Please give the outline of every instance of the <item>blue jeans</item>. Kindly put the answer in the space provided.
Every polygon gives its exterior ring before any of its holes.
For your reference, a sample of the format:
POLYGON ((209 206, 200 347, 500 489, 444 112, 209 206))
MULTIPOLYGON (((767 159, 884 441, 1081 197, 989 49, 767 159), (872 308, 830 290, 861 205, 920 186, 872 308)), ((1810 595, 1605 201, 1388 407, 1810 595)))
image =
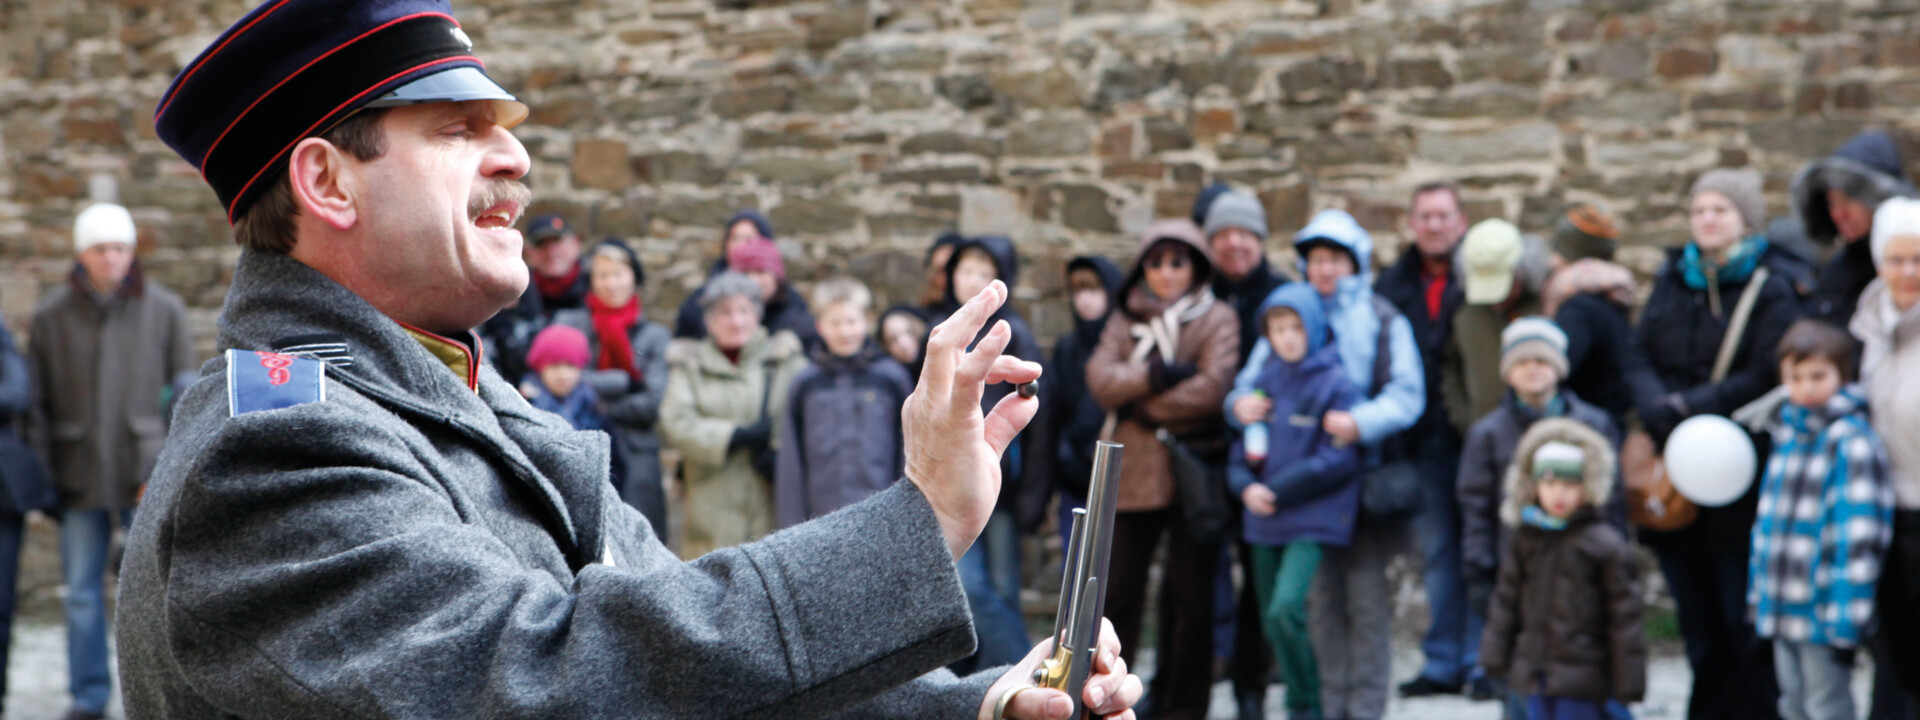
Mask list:
MULTIPOLYGON (((15 601, 17 580, 23 533, 24 517, 0 512, 0 669, 7 667, 12 623, 16 608, 15 601)), ((0 701, 4 700, 6 686, 5 673, 0 671, 0 701)))
POLYGON ((972 614, 978 645, 974 656, 956 665, 959 670, 977 670, 1015 663, 1023 659, 1031 647, 1018 603, 1018 579, 1017 530, 1010 515, 1006 516, 1004 526, 1012 532, 1016 551, 1013 558, 1016 578, 1012 600, 997 587, 992 558, 994 525, 1002 519, 1002 513, 996 512, 980 538, 963 554, 958 563, 959 572, 972 614))
POLYGON ((1441 684, 1455 685, 1467 682, 1476 671, 1483 618, 1469 610, 1461 556, 1461 518, 1455 489, 1460 455, 1443 433, 1430 433, 1422 438, 1416 459, 1423 479, 1423 498, 1411 521, 1415 546, 1422 560, 1422 577, 1432 618, 1421 645, 1425 661, 1419 676, 1441 684))
MULTIPOLYGON (((105 611, 104 586, 113 530, 109 511, 102 509, 61 511, 60 534, 61 561, 67 590, 65 602, 67 624, 70 689, 74 708, 104 715, 111 689, 111 675, 109 670, 108 621, 105 611)), ((121 510, 119 521, 124 528, 130 520, 131 510, 121 510)))
POLYGON ((1610 720, 1612 715, 1604 704, 1586 701, 1540 695, 1530 695, 1526 700, 1528 720, 1610 720))
POLYGON ((1853 720, 1857 717, 1851 692, 1852 663, 1829 646, 1774 639, 1773 650, 1780 691, 1779 709, 1782 720, 1853 720))

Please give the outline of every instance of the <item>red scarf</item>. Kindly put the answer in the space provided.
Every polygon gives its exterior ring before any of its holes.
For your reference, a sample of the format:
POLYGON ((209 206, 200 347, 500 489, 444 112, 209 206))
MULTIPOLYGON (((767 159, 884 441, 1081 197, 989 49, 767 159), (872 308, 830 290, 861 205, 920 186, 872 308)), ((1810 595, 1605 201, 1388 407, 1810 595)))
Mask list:
POLYGON ((539 293, 542 299, 549 302, 558 300, 568 292, 577 280, 581 271, 580 266, 576 264, 570 268, 569 272, 559 277, 548 277, 538 272, 531 273, 539 293))
POLYGON ((642 374, 633 361, 630 332, 641 315, 642 306, 637 292, 624 307, 616 308, 609 307, 599 298, 591 293, 587 295, 586 302, 591 314, 592 324, 599 339, 600 349, 596 363, 596 369, 618 369, 626 371, 637 382, 642 380, 642 374))

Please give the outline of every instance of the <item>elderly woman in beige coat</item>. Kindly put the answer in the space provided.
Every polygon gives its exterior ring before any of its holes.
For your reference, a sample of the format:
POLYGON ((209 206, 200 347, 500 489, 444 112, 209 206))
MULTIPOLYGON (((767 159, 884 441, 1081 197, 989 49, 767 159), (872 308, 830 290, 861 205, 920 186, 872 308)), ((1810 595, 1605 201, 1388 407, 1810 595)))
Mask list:
POLYGON ((1110 568, 1113 581, 1106 608, 1129 659, 1138 643, 1151 561, 1163 533, 1170 541, 1160 600, 1163 656, 1152 685, 1161 718, 1203 718, 1206 713, 1211 688, 1213 577, 1220 551, 1218 544, 1196 542, 1188 533, 1176 502, 1169 455, 1156 435, 1159 429, 1189 441, 1195 450, 1218 449, 1218 461, 1224 464, 1226 432, 1221 409, 1238 362, 1239 321, 1231 305, 1216 300, 1211 291, 1212 261, 1200 229, 1187 220, 1161 220, 1144 233, 1139 254, 1119 293, 1121 305, 1106 326, 1085 370, 1091 396, 1116 419, 1111 439, 1125 445, 1110 568))
POLYGON ((1860 378, 1868 391, 1873 426, 1886 445, 1896 499, 1894 541, 1883 564, 1879 590, 1879 607, 1909 609, 1880 613, 1882 629, 1894 657, 1892 663, 1905 690, 1920 691, 1920 619, 1909 610, 1920 605, 1920 200, 1896 198, 1885 201, 1875 213, 1871 237, 1871 252, 1878 276, 1863 291, 1850 322, 1850 331, 1865 344, 1860 378))
POLYGON ((718 274, 701 292, 699 300, 709 333, 705 340, 677 342, 669 351, 669 377, 660 415, 660 428, 668 445, 682 453, 686 517, 681 556, 691 559, 721 548, 756 540, 774 530, 774 514, 770 474, 790 382, 808 364, 800 343, 789 331, 769 335, 759 322, 763 310, 758 283, 738 272, 718 274))

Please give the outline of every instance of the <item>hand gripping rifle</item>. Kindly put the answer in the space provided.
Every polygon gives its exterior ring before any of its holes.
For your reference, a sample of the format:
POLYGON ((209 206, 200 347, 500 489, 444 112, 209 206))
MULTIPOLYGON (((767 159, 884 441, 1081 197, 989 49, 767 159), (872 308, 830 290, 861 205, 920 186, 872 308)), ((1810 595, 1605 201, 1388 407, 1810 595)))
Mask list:
POLYGON ((1067 692, 1073 703, 1075 720, 1089 718, 1091 713, 1084 703, 1084 685, 1093 671, 1109 580, 1108 570, 1123 445, 1101 440, 1096 447, 1086 509, 1074 509, 1054 630, 1054 654, 1035 671, 1034 684, 1067 692))

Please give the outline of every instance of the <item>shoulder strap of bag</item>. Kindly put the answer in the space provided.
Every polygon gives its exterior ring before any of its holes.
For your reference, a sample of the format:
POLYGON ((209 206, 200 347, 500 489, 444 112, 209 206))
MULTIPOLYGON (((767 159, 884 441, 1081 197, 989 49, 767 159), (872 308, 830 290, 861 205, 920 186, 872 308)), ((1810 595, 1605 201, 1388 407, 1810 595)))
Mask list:
POLYGON ((1398 308, 1375 292, 1371 296, 1373 309, 1379 324, 1379 328, 1376 339, 1376 353, 1373 365, 1373 375, 1369 392, 1369 396, 1377 396, 1391 380, 1392 359, 1391 354, 1391 322, 1400 316, 1398 308))
POLYGON ((763 385, 763 392, 759 415, 763 419, 768 418, 768 412, 770 405, 770 398, 773 389, 773 385, 779 362, 770 356, 764 363, 765 375, 763 385))
POLYGON ((1726 377, 1762 288, 1769 278, 1768 268, 1762 267, 1755 270, 1741 295, 1722 341, 1710 378, 1711 382, 1718 383, 1726 377))

